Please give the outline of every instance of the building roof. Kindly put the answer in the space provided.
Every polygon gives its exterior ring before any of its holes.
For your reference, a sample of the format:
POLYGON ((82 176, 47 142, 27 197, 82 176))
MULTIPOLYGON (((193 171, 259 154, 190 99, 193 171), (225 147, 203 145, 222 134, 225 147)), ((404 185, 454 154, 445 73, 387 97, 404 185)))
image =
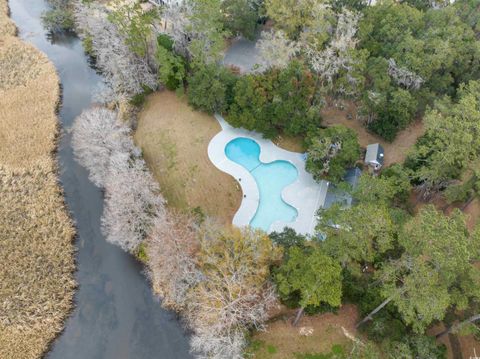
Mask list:
MULTIPOLYGON (((351 206, 353 200, 351 194, 337 188, 327 181, 328 185, 324 187, 326 191, 324 199, 321 203, 321 207, 325 209, 330 207, 336 203, 340 204, 345 207, 351 206)), ((357 185, 362 172, 358 167, 354 167, 347 170, 347 171, 344 177, 345 182, 349 183, 352 187, 354 189, 357 185)))
POLYGON ((370 163, 382 165, 384 164, 384 150, 382 146, 378 143, 374 144, 367 145, 367 149, 365 157, 365 163, 368 164, 372 164, 370 163))

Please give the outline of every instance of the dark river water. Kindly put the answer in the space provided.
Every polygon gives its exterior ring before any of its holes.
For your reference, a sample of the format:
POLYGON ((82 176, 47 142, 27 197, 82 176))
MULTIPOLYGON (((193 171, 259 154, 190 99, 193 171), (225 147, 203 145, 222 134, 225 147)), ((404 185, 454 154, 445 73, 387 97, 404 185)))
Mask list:
POLYGON ((133 257, 105 241, 100 230, 100 219, 103 207, 102 192, 88 180, 86 171, 74 161, 68 131, 74 118, 91 103, 91 92, 102 79, 89 65, 80 41, 74 36, 66 36, 50 41, 41 24, 40 16, 47 6, 43 0, 10 0, 11 16, 17 25, 20 37, 32 43, 45 53, 55 65, 60 76, 63 89, 63 96, 60 116, 63 132, 59 147, 60 179, 66 195, 66 201, 77 227, 77 266, 76 279, 79 285, 75 298, 75 309, 67 321, 64 332, 53 342, 50 352, 45 357, 49 359, 110 359, 137 358, 153 359, 191 358, 188 349, 188 339, 174 314, 161 309, 158 299, 153 295, 148 282, 142 273, 142 267, 133 257))

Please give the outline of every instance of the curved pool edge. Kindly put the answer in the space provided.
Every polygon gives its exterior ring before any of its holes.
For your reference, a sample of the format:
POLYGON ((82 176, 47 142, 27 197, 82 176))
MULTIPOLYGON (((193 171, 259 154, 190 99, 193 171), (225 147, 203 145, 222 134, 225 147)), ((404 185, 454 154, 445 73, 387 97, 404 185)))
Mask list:
POLYGON ((305 162, 303 154, 285 150, 275 145, 272 141, 265 139, 258 133, 239 128, 234 128, 225 121, 222 116, 214 114, 222 129, 218 134, 213 137, 208 146, 208 156, 212 163, 219 169, 235 178, 240 185, 243 195, 242 202, 231 223, 239 227, 248 226, 255 215, 259 202, 259 191, 253 175, 242 166, 230 160, 225 153, 225 146, 231 141, 239 137, 243 137, 255 140, 260 147, 259 160, 264 163, 270 163, 276 161, 287 161, 296 167, 298 174, 296 180, 285 187, 281 194, 282 200, 297 210, 297 216, 293 222, 275 221, 270 227, 268 232, 282 231, 284 227, 289 227, 294 229, 299 233, 307 235, 314 235, 316 220, 316 212, 324 198, 326 183, 317 183, 305 169, 305 162))

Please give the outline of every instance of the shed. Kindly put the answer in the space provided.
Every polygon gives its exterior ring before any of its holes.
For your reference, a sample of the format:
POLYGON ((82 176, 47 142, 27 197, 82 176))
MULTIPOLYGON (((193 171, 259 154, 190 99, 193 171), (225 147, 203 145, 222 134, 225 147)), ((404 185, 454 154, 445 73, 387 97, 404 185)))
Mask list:
POLYGON ((384 162, 384 150, 382 146, 378 143, 374 144, 367 145, 367 149, 365 157, 365 164, 371 166, 376 170, 378 170, 383 166, 384 162))

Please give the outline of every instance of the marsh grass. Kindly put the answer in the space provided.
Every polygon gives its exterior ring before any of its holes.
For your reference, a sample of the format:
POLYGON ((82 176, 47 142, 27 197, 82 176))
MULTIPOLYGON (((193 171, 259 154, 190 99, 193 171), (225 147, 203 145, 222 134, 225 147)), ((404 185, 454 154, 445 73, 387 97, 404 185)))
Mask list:
POLYGON ((0 0, 0 38, 7 35, 14 36, 16 33, 16 28, 13 22, 10 18, 9 15, 9 11, 8 2, 5 0, 0 0))
POLYGON ((58 183, 56 162, 54 156, 58 131, 58 120, 55 113, 59 97, 59 83, 54 67, 42 53, 15 37, 15 28, 8 17, 6 0, 0 0, 0 245, 0 358, 39 358, 47 349, 49 344, 62 329, 64 320, 72 307, 72 300, 75 283, 73 277, 74 266, 73 227, 65 207, 62 193, 58 183))

